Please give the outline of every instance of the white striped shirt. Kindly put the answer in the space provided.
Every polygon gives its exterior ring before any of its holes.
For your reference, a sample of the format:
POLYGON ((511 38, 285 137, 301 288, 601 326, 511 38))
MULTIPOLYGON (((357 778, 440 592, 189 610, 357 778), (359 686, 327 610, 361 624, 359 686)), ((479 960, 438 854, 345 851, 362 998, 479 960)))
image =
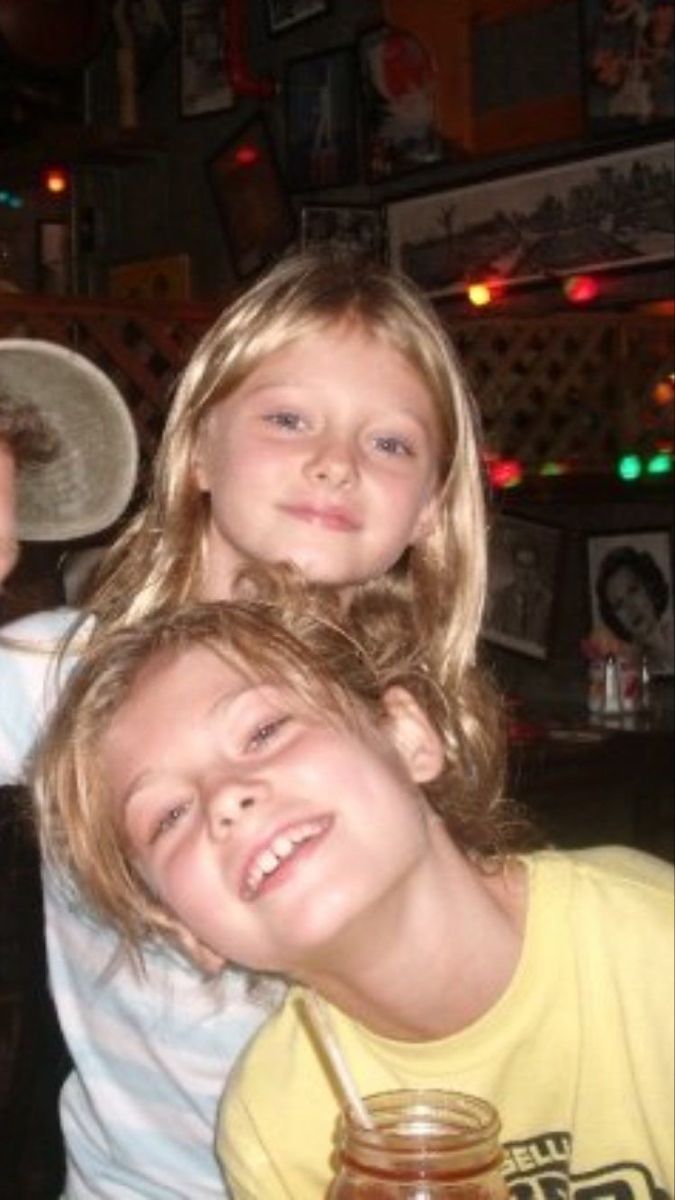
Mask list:
MULTIPOLYGON (((82 901, 45 871, 43 876, 50 985, 74 1067, 63 1088, 60 1106, 67 1161, 66 1200, 220 1200, 226 1193, 213 1150, 216 1111, 225 1080, 236 1057, 268 1013, 268 1006, 249 998, 246 974, 232 971, 209 983, 171 951, 148 950, 145 977, 139 977, 129 962, 117 954, 117 935, 88 916, 82 901)), ((57 666, 56 647, 75 616, 71 610, 61 609, 24 618, 0 630, 0 783, 12 783, 21 778, 22 764, 76 656, 57 666)))

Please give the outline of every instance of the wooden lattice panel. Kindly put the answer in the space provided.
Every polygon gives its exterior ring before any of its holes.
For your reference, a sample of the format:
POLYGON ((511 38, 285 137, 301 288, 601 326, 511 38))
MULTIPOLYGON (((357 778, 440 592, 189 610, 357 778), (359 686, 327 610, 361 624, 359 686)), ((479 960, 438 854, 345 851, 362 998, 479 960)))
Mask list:
MULTIPOLYGON (((649 445, 672 438, 673 405, 656 406, 652 397, 655 383, 673 371, 674 331, 669 318, 596 313, 512 319, 481 319, 449 323, 449 330, 468 372, 481 412, 488 446, 500 455, 519 458, 526 469, 537 470, 546 461, 572 460, 581 470, 612 471, 618 451, 629 445, 649 445)), ((67 300, 0 294, 0 336, 42 337, 69 345, 92 358, 113 378, 128 401, 138 429, 144 464, 151 458, 165 420, 171 385, 216 311, 208 306, 131 306, 80 299, 67 300)))
MULTIPOLYGON (((548 460, 567 460, 590 472, 609 468, 622 448, 643 439, 645 427, 655 426, 652 393, 655 382, 673 371, 673 329, 664 319, 640 319, 624 316, 596 314, 589 316, 485 320, 453 324, 449 329, 471 380, 481 413, 488 447, 505 457, 517 457, 525 466, 535 470, 548 460)), ((666 435, 673 407, 656 414, 660 433, 666 435)))

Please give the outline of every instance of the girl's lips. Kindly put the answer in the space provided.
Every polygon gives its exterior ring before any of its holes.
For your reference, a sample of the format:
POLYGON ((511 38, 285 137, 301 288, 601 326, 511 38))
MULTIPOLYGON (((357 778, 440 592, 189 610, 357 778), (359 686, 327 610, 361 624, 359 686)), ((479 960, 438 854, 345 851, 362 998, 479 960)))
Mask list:
POLYGON ((274 886, 280 885, 288 875, 298 858, 310 855, 332 826, 334 819, 329 814, 285 825, 249 855, 241 874, 240 897, 245 901, 252 901, 274 886))
POLYGON ((342 508, 326 506, 302 505, 282 505, 282 510, 292 517, 310 524, 315 524, 330 530, 345 532, 356 531, 360 525, 350 512, 342 508))

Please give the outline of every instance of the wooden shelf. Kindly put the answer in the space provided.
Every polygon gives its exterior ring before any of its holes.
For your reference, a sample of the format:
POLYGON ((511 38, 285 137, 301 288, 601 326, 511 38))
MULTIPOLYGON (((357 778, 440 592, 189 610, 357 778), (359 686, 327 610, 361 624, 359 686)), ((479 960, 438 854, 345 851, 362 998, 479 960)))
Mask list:
POLYGON ((70 124, 52 124, 44 127, 25 143, 3 150, 2 155, 3 176, 24 179, 34 177, 46 161, 57 160, 72 166, 126 166, 166 151, 166 144, 151 137, 143 130, 127 130, 112 126, 86 126, 70 124))

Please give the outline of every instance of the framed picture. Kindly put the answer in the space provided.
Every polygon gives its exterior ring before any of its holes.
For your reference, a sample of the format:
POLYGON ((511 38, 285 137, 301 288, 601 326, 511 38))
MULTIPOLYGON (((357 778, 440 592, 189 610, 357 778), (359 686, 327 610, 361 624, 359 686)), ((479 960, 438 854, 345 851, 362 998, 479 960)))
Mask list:
POLYGON ((652 674, 672 676, 674 671, 672 548, 670 534, 665 530, 591 535, 588 539, 588 578, 593 626, 603 626, 621 640, 636 648, 645 658, 652 674))
POLYGON ((132 301, 176 302, 189 299, 191 292, 191 265, 189 256, 185 254, 175 254, 131 261, 111 266, 108 273, 108 294, 111 298, 132 301))
POLYGON ((562 530, 521 518, 502 515, 497 518, 491 536, 489 551, 489 587, 488 602, 482 633, 487 640, 533 658, 544 659, 548 656, 554 597, 557 580, 562 530))
POLYGON ((497 277, 516 284, 591 270, 595 272, 673 260, 672 213, 674 186, 674 148, 672 140, 639 146, 621 152, 556 164, 525 174, 504 176, 449 190, 392 202, 387 209, 391 264, 410 275, 432 297, 461 292, 470 280, 497 277))
POLYGON ((295 215, 284 187, 269 133, 261 118, 255 115, 208 161, 207 172, 236 274, 243 278, 263 268, 270 259, 281 253, 296 235, 295 215))
POLYGON ((329 8, 329 0, 266 0, 268 25, 271 33, 276 34, 282 33, 311 18, 326 13, 329 8))
POLYGON ((364 109, 364 158, 366 175, 371 182, 376 182, 440 162, 445 156, 445 144, 439 129, 437 114, 437 68, 429 51, 412 33, 383 25, 362 35, 358 44, 359 65, 364 109))
POLYGON ((65 295, 71 290, 71 230, 68 222, 59 220, 44 220, 37 223, 37 241, 36 264, 37 290, 42 294, 55 295, 65 295))
POLYGON ((344 249, 347 253, 359 255, 378 261, 384 261, 385 253, 384 223, 382 209, 374 206, 350 206, 307 204, 301 209, 301 244, 303 249, 319 246, 328 246, 333 250, 344 249))
POLYGON ((124 14, 133 43, 135 70, 137 86, 142 89, 166 55, 175 40, 174 31, 166 11, 165 0, 121 0, 124 14))
POLYGON ((288 176, 291 187, 300 190, 338 186, 356 182, 359 174, 358 96, 355 51, 349 47, 291 60, 286 66, 286 129, 288 176))
POLYGON ((583 32, 583 64, 588 124, 594 133, 640 129, 658 122, 671 122, 675 111, 675 97, 673 68, 674 52, 675 11, 671 0, 637 0, 619 7, 614 0, 582 0, 583 32))
POLYGON ((227 78, 225 50, 226 43, 225 6, 221 0, 183 0, 180 9, 180 108, 182 117, 200 116, 232 108, 234 104, 234 95, 227 78))

